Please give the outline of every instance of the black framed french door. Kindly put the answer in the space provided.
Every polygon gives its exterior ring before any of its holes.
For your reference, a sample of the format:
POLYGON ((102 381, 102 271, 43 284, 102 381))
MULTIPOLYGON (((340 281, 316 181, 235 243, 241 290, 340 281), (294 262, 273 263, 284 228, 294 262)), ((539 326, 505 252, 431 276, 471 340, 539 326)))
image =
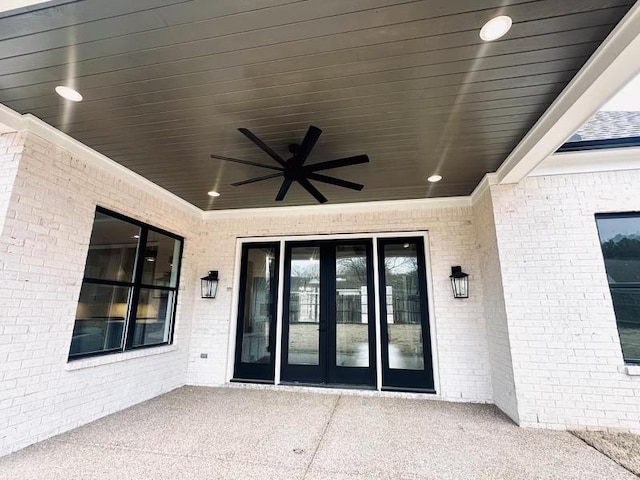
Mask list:
POLYGON ((244 244, 242 249, 239 300, 238 310, 234 372, 234 380, 262 381, 270 383, 274 382, 275 366, 275 347, 277 308, 277 291, 280 248, 279 242, 271 243, 254 243, 244 244))
POLYGON ((288 242, 285 247, 282 359, 281 379, 286 382, 295 382, 317 384, 375 386, 376 379, 375 356, 375 307, 373 279, 372 240, 351 240, 288 242))
POLYGON ((378 262, 380 285, 381 345, 383 390, 412 390, 434 392, 434 386, 427 298, 427 287, 424 243, 421 237, 378 239, 378 262))

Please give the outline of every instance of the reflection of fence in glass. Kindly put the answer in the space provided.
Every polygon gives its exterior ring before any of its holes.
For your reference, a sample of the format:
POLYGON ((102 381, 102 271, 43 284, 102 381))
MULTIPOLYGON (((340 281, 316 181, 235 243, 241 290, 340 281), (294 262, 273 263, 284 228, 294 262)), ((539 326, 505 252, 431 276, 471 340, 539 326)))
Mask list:
POLYGON ((337 290, 336 301, 336 322, 340 324, 353 324, 360 323, 364 324, 368 323, 368 302, 367 287, 363 286, 359 288, 346 288, 337 290))
POLYGON ((289 316, 289 323, 318 323, 319 321, 320 298, 319 289, 308 287, 300 287, 298 291, 291 291, 290 297, 289 316))
POLYGON ((419 324, 421 321, 420 313, 421 309, 420 300, 418 295, 405 294, 405 292, 394 291, 393 286, 386 286, 386 298, 387 324, 419 324))

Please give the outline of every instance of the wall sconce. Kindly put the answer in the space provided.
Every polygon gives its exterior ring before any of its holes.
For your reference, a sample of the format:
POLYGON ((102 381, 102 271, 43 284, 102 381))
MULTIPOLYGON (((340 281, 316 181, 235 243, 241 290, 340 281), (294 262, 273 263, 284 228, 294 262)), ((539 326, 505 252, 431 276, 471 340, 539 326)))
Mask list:
POLYGON ((217 290, 218 284, 218 271, 209 271, 207 276, 201 278, 201 298, 215 298, 217 290))
POLYGON ((468 277, 470 276, 462 271, 460 266, 451 266, 451 273, 450 277, 453 293, 454 298, 468 298, 469 294, 468 277))

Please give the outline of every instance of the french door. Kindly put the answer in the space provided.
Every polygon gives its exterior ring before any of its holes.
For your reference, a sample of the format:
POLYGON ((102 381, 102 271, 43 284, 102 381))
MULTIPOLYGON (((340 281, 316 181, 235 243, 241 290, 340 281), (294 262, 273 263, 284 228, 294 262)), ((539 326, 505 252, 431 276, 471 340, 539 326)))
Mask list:
POLYGON ((404 390, 433 391, 434 387, 426 285, 426 275, 424 245, 420 237, 382 239, 378 240, 378 251, 380 287, 382 365, 383 389, 392 390, 404 390))
POLYGON ((281 381, 317 384, 375 386, 375 339, 372 240, 354 240, 349 241, 291 242, 286 244, 285 253, 282 366, 281 381))
POLYGON ((376 240, 377 264, 373 259, 373 238, 361 239, 251 243, 243 244, 242 253, 234 371, 234 380, 274 383, 276 359, 279 353, 281 382, 323 385, 352 385, 361 388, 379 387, 386 390, 434 391, 431 344, 427 302, 427 287, 424 243, 421 236, 396 238, 380 238, 376 240), (276 352, 276 323, 279 317, 282 323, 281 350, 276 352), (281 315, 277 310, 278 285, 282 287, 281 315), (380 336, 376 338, 376 297, 379 302, 377 306, 380 336), (284 270, 279 273, 280 255, 284 255, 284 270), (377 363, 376 350, 379 345, 381 362, 377 363), (374 282, 376 268, 378 292, 376 296, 374 282))

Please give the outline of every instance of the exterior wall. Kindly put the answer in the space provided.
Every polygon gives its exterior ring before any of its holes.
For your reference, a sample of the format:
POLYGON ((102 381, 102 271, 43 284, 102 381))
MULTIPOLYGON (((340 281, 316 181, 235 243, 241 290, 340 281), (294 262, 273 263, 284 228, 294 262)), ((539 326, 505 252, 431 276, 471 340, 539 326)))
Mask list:
POLYGON ((353 210, 342 213, 322 213, 322 206, 311 209, 282 209, 282 213, 251 216, 241 212, 220 212, 207 217, 199 248, 203 259, 199 269, 202 273, 212 269, 220 270, 220 282, 217 299, 213 300, 195 299, 188 382, 192 384, 211 385, 225 383, 230 328, 237 319, 231 318, 234 278, 236 267, 236 238, 243 237, 302 235, 345 233, 429 230, 432 283, 435 312, 436 346, 439 359, 440 394, 443 399, 488 402, 492 400, 492 388, 482 301, 483 295, 472 208, 436 209, 396 207, 396 210, 354 206, 353 210), (462 265, 470 275, 472 293, 469 299, 457 300, 452 297, 449 278, 451 265, 462 265), (207 353, 207 359, 200 358, 200 353, 207 353))
MULTIPOLYGON (((7 206, 7 219, 0 238, 1 277, 0 302, 0 451, 1 455, 168 391, 185 383, 191 312, 197 273, 195 266, 196 243, 194 238, 201 221, 197 211, 192 212, 144 189, 122 176, 102 168, 93 160, 78 158, 31 133, 26 136, 25 150, 19 155, 9 148, 11 167, 19 160, 15 181, 7 206), (75 316, 96 204, 184 236, 185 244, 174 346, 170 346, 67 362, 75 316)), ((1 170, 4 176, 7 150, 5 142, 0 149, 1 170)), ((1 192, 5 192, 5 177, 0 177, 1 192)), ((8 135, 10 142, 24 134, 8 135)))
POLYGON ((478 242, 479 268, 482 273, 483 287, 483 308, 487 331, 488 351, 490 360, 494 402, 499 408, 515 421, 519 422, 511 350, 511 344, 509 336, 503 291, 501 268, 498 251, 491 193, 488 189, 475 201, 473 209, 478 242))
POLYGON ((24 141, 26 134, 16 132, 14 133, 8 133, 0 135, 0 233, 1 233, 6 219, 6 215, 14 185, 19 163, 20 154, 23 148, 24 141))
POLYGON ((589 426, 640 430, 640 378, 626 374, 594 216, 595 213, 640 210, 640 169, 614 172, 534 177, 527 178, 517 185, 500 185, 491 187, 511 349, 521 425, 554 428, 589 426))

